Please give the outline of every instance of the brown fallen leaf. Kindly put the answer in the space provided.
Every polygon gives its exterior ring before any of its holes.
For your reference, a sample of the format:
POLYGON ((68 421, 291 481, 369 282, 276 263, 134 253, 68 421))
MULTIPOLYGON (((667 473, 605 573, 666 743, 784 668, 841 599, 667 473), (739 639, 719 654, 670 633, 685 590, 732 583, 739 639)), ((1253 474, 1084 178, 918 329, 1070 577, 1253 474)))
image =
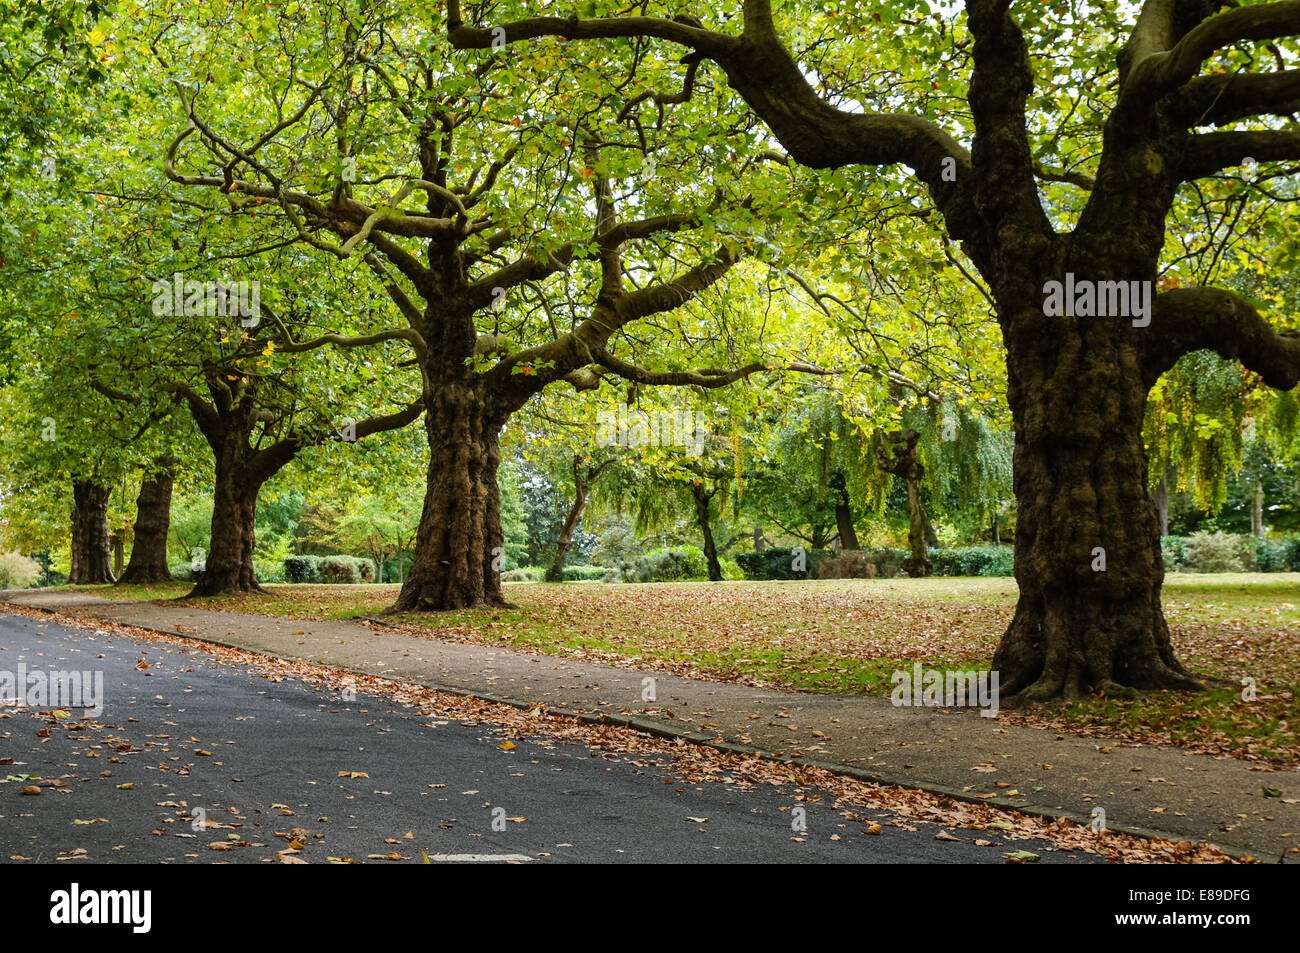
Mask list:
POLYGON ((959 841, 961 839, 947 832, 942 830, 934 838, 938 840, 953 841, 959 841))
POLYGON ((880 824, 876 823, 869 823, 864 832, 869 835, 880 835, 882 832, 882 828, 880 824))
POLYGON ((37 786, 33 785, 29 785, 22 788, 19 795, 34 796, 38 796, 42 794, 41 789, 37 786))

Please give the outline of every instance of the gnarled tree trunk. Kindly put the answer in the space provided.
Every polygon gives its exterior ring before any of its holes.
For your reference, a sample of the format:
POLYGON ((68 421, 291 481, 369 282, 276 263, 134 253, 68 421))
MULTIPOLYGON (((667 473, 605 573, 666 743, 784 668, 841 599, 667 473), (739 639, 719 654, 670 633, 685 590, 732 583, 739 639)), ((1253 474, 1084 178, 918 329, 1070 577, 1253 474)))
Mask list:
MULTIPOLYGON (((1023 309, 1002 319, 1008 349, 1009 399, 1015 424, 1014 483, 1018 506, 1015 571, 1020 593, 1015 616, 995 655, 992 666, 1001 672, 1002 691, 1026 701, 1078 697, 1090 690, 1126 697, 1136 690, 1201 688, 1175 657, 1161 604, 1163 574, 1156 507, 1146 489, 1148 465, 1141 431, 1150 381, 1142 365, 1140 335, 1125 316, 1079 317, 1068 323, 1044 320, 1042 309, 1023 309)), ((1124 274, 1125 267, 1078 263, 1072 270, 1089 279, 1155 277, 1124 274)), ((1042 300, 1040 275, 1029 278, 1024 296, 1042 300)))
POLYGON ((258 593, 266 591, 256 581, 253 563, 256 503, 262 482, 249 471, 247 433, 239 428, 231 428, 214 451, 217 455, 214 486, 210 549, 204 557, 192 595, 207 596, 234 593, 258 593))
POLYGON ((930 576, 934 570, 928 558, 927 539, 928 519, 920 497, 920 485, 924 475, 924 468, 916 458, 916 448, 920 435, 916 430, 909 430, 889 434, 890 449, 886 450, 882 434, 878 430, 874 435, 874 446, 878 467, 904 480, 908 499, 909 541, 910 556, 902 565, 911 577, 930 576))
POLYGON ((415 557, 391 612, 406 612, 509 605, 502 594, 500 572, 504 554, 497 475, 500 460, 498 435, 505 421, 491 411, 477 389, 450 369, 446 375, 454 380, 431 388, 426 397, 425 427, 431 451, 425 499, 415 545, 415 557))
POLYGON ((168 566, 168 539, 171 501, 174 483, 174 475, 171 462, 161 462, 158 472, 143 477, 137 500, 137 513, 133 533, 133 543, 130 559, 118 583, 153 583, 170 581, 171 577, 168 566))
POLYGON ((78 480, 73 482, 73 506, 71 520, 71 564, 69 582, 73 584, 92 584, 111 583, 115 581, 111 566, 110 536, 107 523, 107 513, 110 491, 91 480, 78 480))

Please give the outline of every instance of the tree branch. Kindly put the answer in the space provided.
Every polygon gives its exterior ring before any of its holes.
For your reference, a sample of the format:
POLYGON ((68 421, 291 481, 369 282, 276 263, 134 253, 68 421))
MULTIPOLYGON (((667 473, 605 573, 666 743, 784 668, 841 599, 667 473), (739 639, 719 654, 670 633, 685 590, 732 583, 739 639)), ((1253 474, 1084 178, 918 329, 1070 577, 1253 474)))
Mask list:
POLYGON ((1268 386, 1286 391, 1300 383, 1300 331, 1277 332, 1247 300, 1229 291, 1208 287, 1172 289, 1157 295, 1153 304, 1153 320, 1147 334, 1144 368, 1149 383, 1153 383, 1183 355, 1198 350, 1213 350, 1225 359, 1237 359, 1248 369, 1260 375, 1268 386))

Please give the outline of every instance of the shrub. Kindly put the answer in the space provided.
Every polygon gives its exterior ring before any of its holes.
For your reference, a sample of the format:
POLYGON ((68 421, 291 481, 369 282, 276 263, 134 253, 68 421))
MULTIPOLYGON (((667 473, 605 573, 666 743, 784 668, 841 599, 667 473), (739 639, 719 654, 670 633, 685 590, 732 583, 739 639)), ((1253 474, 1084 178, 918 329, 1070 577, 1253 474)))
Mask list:
POLYGON ((332 584, 354 585, 374 579, 375 572, 373 560, 345 555, 320 556, 318 566, 321 581, 332 584))
POLYGON ((929 557, 936 575, 947 576, 980 576, 987 577, 1010 576, 1014 574, 1014 553, 1012 547, 993 545, 929 550, 929 557))
POLYGON ((702 550, 695 545, 674 548, 658 549, 645 554, 633 562, 619 567, 622 578, 628 582, 670 582, 697 579, 706 579, 708 574, 707 563, 702 550))
POLYGON ((773 547, 760 552, 737 554, 736 562, 747 578, 759 580, 772 579, 802 579, 809 578, 815 573, 816 567, 820 562, 834 557, 833 553, 826 550, 797 548, 773 547), (797 557, 796 548, 803 552, 805 571, 798 571, 793 568, 797 557))
POLYGON ((322 579, 318 564, 320 557, 309 555, 290 556, 284 560, 284 580, 289 583, 319 583, 322 579))
POLYGON ((1286 571, 1300 572, 1300 535, 1294 535, 1285 537, 1283 547, 1283 564, 1286 571))
POLYGON ((1171 572, 1183 570, 1186 564, 1184 548, 1185 538, 1178 536, 1166 536, 1161 541, 1161 552, 1165 570, 1171 572))
POLYGON ((1263 537, 1248 537, 1244 555, 1248 568, 1258 572, 1279 572, 1286 571, 1286 540, 1263 537))
POLYGON ((820 561, 814 568, 814 578, 827 579, 859 578, 874 579, 877 575, 877 566, 867 551, 855 551, 820 561))
POLYGON ((603 580, 609 570, 605 567, 587 565, 589 566, 566 566, 563 573, 563 581, 582 581, 586 582, 603 580))
POLYGON ((502 582, 539 582, 543 577, 545 571, 537 567, 523 567, 505 571, 501 575, 502 582))
POLYGON ((1198 532, 1187 537, 1183 546, 1183 559, 1188 569, 1198 573, 1239 572, 1244 571, 1239 538, 1221 531, 1212 533, 1206 532, 1198 532))
POLYGON ((41 577, 41 567, 36 561, 18 552, 0 552, 0 589, 23 589, 31 587, 41 577))

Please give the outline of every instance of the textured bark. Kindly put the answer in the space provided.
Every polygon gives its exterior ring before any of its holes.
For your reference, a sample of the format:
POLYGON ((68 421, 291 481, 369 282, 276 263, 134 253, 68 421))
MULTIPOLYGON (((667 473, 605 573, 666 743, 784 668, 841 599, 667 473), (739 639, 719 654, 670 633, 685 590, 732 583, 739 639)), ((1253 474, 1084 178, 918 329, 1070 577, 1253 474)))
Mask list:
POLYGON ((1252 523, 1252 535, 1259 537, 1264 537, 1264 491, 1262 482, 1257 482, 1252 499, 1251 519, 1252 523))
POLYGON ((242 429, 233 428, 213 451, 217 453, 210 549, 191 595, 216 595, 228 593, 258 593, 266 591, 256 582, 253 561, 255 538, 254 525, 257 499, 262 483, 249 473, 247 434, 242 429))
POLYGON ((165 465, 159 472, 143 477, 137 500, 137 514, 134 525, 132 550, 129 562, 119 579, 118 583, 152 583, 169 581, 171 577, 168 566, 168 540, 171 501, 175 477, 169 466, 165 465))
POLYGON ((697 524, 701 531, 703 539, 703 549, 707 562, 709 581, 721 581, 723 577, 713 534, 709 509, 710 503, 716 491, 707 491, 702 481, 696 480, 690 485, 695 504, 697 524))
POLYGON ((110 491, 91 480, 78 480, 73 482, 73 507, 72 511, 70 584, 92 584, 113 583, 115 578, 111 568, 110 536, 107 523, 107 513, 110 491))
MULTIPOLYGON (((1140 337, 1127 321, 1113 317, 1077 319, 1066 324, 1045 321, 1040 312, 1002 317, 1008 348, 1009 398, 1015 425, 1014 481, 1018 505, 1015 575, 1021 590, 1015 616, 996 653, 992 666, 1001 672, 1003 694, 1027 701, 1079 697, 1088 690, 1129 697, 1136 690, 1202 688, 1175 658, 1161 604, 1163 574, 1156 507, 1146 489, 1147 461, 1141 432, 1149 384, 1138 372, 1140 337)), ((1110 277, 1099 263, 1087 271, 1110 277)))
POLYGON ((502 593, 499 571, 504 554, 497 475, 499 464, 499 432, 505 421, 489 412, 478 390, 459 373, 449 368, 444 377, 453 380, 431 388, 426 397, 425 423, 430 452, 425 501, 417 532, 414 560, 391 612, 425 611, 509 605, 502 593))

